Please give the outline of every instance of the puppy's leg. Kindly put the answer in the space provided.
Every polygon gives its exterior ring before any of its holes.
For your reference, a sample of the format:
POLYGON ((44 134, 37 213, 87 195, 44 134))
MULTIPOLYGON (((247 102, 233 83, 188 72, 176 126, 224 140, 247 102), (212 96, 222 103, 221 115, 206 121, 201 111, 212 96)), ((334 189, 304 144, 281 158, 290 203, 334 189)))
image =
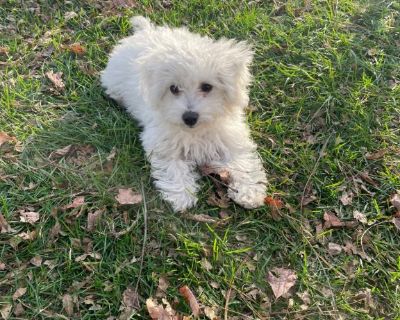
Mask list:
POLYGON ((228 169, 230 176, 230 182, 228 190, 228 196, 235 202, 245 208, 250 209, 259 207, 263 205, 266 194, 266 185, 267 181, 266 174, 261 161, 257 153, 255 144, 249 140, 245 145, 245 146, 231 155, 231 160, 225 163, 215 163, 211 165, 221 169, 228 169))
POLYGON ((194 206, 198 200, 196 194, 198 187, 196 181, 198 178, 198 174, 194 171, 195 167, 193 163, 181 160, 175 160, 162 158, 155 156, 151 156, 150 160, 152 167, 152 176, 155 180, 155 185, 161 192, 163 198, 171 203, 175 211, 184 211, 184 210, 194 206))

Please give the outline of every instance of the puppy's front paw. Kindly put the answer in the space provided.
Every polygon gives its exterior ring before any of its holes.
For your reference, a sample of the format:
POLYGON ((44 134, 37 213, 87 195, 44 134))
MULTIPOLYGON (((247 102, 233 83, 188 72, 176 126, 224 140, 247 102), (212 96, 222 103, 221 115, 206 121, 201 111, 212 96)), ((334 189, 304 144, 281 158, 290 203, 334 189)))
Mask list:
POLYGON ((173 192, 163 192, 162 194, 164 199, 170 202, 175 212, 181 212, 192 207, 197 203, 198 199, 195 195, 188 192, 179 192, 181 193, 173 192))
POLYGON ((232 183, 228 191, 228 195, 234 202, 247 209, 252 209, 260 207, 264 205, 264 199, 266 195, 266 185, 261 183, 257 184, 248 184, 232 183))

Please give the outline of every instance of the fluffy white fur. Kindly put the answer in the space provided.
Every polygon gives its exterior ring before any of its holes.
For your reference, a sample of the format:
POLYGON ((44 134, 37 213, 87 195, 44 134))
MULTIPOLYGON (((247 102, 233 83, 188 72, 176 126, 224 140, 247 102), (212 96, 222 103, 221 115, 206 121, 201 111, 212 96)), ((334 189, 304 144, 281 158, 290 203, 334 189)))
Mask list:
POLYGON ((244 110, 248 103, 248 88, 251 78, 248 67, 252 60, 252 52, 246 43, 225 39, 215 40, 192 33, 184 28, 171 28, 164 26, 155 26, 146 18, 138 16, 131 19, 135 31, 133 35, 124 39, 114 48, 106 68, 101 74, 101 81, 108 95, 126 107, 128 111, 142 126, 141 140, 152 167, 152 176, 164 199, 168 200, 176 211, 182 211, 195 205, 198 199, 196 193, 199 188, 197 182, 199 175, 196 170, 199 164, 229 170, 231 179, 228 195, 233 201, 246 208, 255 208, 263 205, 266 188, 266 175, 245 121, 244 110), (196 124, 192 127, 187 126, 182 119, 182 115, 187 111, 197 112, 199 116, 196 124), (200 89, 203 82, 212 85, 212 90, 206 93, 200 89), (169 88, 173 85, 179 87, 179 94, 173 94, 169 88))

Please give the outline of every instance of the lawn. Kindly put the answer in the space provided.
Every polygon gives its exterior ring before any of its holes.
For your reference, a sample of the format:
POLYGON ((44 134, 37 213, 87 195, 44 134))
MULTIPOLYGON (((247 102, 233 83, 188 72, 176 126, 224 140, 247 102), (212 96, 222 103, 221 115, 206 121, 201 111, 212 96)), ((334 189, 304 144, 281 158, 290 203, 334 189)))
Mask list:
POLYGON ((312 0, 270 1, 163 0, 63 1, 3 1, 0 7, 0 315, 5 319, 150 319, 145 300, 168 301, 179 314, 189 316, 192 310, 179 291, 184 285, 190 288, 201 307, 202 319, 212 318, 212 310, 218 319, 400 319, 400 203, 400 107, 400 1, 357 0, 319 1, 312 0), (145 157, 138 138, 139 128, 117 104, 106 97, 99 83, 99 72, 104 68, 111 48, 122 38, 130 34, 129 17, 135 14, 146 15, 158 24, 185 25, 191 30, 217 38, 226 37, 247 40, 255 50, 248 120, 269 178, 267 206, 254 210, 245 210, 231 203, 223 209, 207 200, 215 189, 212 179, 204 177, 198 206, 186 214, 175 214, 153 187, 145 157), (136 204, 121 204, 116 197, 120 189, 128 189, 136 196, 136 204), (275 276, 282 284, 280 298, 274 288, 275 276))

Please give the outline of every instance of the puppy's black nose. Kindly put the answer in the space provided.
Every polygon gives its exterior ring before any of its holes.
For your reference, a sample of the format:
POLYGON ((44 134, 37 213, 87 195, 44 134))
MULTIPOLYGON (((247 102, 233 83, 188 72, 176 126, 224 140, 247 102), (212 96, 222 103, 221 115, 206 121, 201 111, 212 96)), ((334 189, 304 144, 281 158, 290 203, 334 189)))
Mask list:
POLYGON ((189 111, 185 112, 184 112, 182 116, 183 121, 187 126, 192 127, 196 124, 199 116, 199 114, 195 112, 189 111))

